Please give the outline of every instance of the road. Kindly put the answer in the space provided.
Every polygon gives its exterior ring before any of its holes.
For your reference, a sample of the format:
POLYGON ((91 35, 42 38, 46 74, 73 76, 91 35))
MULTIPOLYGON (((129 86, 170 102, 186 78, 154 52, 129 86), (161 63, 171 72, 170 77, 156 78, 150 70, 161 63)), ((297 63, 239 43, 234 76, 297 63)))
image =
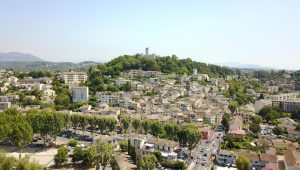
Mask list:
POLYGON ((219 132, 213 131, 212 132, 210 139, 206 140, 202 140, 200 144, 193 150, 192 151, 192 156, 194 157, 194 161, 195 163, 191 169, 194 170, 207 170, 213 163, 211 159, 212 154, 216 154, 217 151, 219 147, 221 140, 222 135, 223 137, 223 132, 219 132))

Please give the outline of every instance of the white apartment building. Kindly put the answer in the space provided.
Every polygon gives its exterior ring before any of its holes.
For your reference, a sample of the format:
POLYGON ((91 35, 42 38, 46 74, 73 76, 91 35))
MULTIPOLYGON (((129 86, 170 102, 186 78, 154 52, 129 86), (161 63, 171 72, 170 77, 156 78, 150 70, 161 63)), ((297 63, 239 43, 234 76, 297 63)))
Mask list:
POLYGON ((87 74, 84 72, 63 72, 60 76, 59 78, 63 80, 66 84, 78 83, 85 82, 87 79, 87 74))
POLYGON ((267 100, 273 100, 271 101, 276 100, 282 101, 287 100, 292 100, 297 98, 298 93, 283 93, 285 94, 273 95, 266 95, 265 98, 267 100))
POLYGON ((115 84, 119 86, 124 85, 127 83, 131 83, 132 81, 131 80, 127 80, 122 78, 117 78, 119 79, 114 80, 115 84))
POLYGON ((89 88, 87 87, 76 87, 72 88, 72 98, 73 102, 84 102, 89 100, 89 88))
POLYGON ((120 98, 122 94, 121 92, 111 93, 98 92, 96 95, 97 99, 99 99, 101 104, 115 103, 119 103, 120 98))
POLYGON ((300 110, 300 100, 296 100, 295 98, 295 100, 279 101, 281 100, 272 101, 273 108, 274 107, 276 107, 281 109, 286 112, 292 112, 300 110))
POLYGON ((162 74, 162 72, 158 71, 151 71, 135 70, 128 70, 130 71, 126 74, 130 77, 145 76, 149 77, 156 76, 161 76, 162 74))

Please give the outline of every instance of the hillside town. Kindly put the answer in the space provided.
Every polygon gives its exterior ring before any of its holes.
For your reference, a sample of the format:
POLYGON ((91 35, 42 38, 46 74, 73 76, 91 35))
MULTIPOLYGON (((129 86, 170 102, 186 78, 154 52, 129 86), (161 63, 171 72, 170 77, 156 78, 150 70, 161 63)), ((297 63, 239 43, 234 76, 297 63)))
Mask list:
MULTIPOLYGON (((300 153, 299 149, 300 129, 300 98, 294 72, 280 71, 270 73, 267 71, 241 72, 237 70, 222 76, 194 68, 182 68, 177 72, 169 72, 156 69, 125 69, 125 63, 120 69, 118 64, 108 63, 91 67, 87 72, 71 71, 54 72, 46 71, 19 72, 10 70, 0 70, 0 115, 0 144, 4 151, 6 156, 23 157, 43 168, 54 169, 61 169, 65 166, 82 169, 97 168, 112 169, 175 169, 202 170, 211 169, 232 169, 239 168, 243 164, 257 170, 289 170, 300 169, 300 153)), ((149 61, 156 60, 154 55, 146 56, 149 61)), ((129 58, 125 56, 117 59, 124 60, 129 58)))

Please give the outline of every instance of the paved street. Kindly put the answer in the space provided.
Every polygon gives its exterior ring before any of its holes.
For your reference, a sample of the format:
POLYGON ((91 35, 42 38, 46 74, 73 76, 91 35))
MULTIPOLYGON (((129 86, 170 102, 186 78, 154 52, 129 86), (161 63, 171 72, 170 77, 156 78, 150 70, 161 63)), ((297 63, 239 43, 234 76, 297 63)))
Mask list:
POLYGON ((209 140, 202 140, 200 144, 192 151, 192 155, 194 158, 195 165, 193 163, 189 169, 198 170, 205 170, 209 168, 213 163, 211 159, 212 154, 216 154, 218 148, 219 148, 221 137, 223 136, 223 132, 218 132, 212 131, 212 132, 211 136, 209 140))

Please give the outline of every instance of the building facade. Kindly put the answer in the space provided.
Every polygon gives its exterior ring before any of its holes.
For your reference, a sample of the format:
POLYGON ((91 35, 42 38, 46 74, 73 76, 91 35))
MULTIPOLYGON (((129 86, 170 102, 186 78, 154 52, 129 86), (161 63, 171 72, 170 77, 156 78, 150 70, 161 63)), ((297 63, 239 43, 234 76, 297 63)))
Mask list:
POLYGON ((87 80, 87 74, 84 72, 65 72, 61 74, 59 78, 65 82, 67 84, 72 84, 84 82, 87 80))
POLYGON ((87 87, 74 87, 72 90, 72 98, 73 102, 85 102, 89 100, 89 88, 87 87))

